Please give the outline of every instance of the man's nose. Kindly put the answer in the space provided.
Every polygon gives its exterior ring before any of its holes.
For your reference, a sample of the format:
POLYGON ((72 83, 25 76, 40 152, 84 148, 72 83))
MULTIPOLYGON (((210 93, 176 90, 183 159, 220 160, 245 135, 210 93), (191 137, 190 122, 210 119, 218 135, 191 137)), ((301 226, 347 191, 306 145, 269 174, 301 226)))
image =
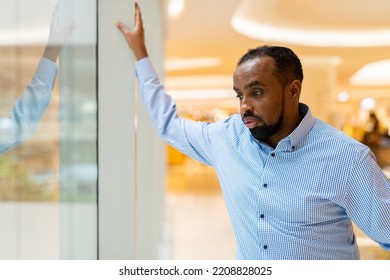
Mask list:
POLYGON ((241 101, 240 108, 241 106, 241 111, 244 112, 248 111, 252 111, 253 109, 252 103, 248 99, 244 97, 241 101))

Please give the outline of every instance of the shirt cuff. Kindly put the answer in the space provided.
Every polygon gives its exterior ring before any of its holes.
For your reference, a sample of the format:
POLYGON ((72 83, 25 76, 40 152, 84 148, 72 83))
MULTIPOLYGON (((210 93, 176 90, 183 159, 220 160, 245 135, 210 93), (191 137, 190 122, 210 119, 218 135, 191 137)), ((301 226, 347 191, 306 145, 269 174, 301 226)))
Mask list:
POLYGON ((34 76, 39 80, 47 83, 50 84, 54 83, 55 77, 56 79, 57 69, 57 65, 51 60, 44 57, 42 57, 39 63, 36 71, 34 76))
POLYGON ((136 71, 137 77, 139 81, 145 81, 153 77, 157 76, 156 72, 149 57, 145 57, 136 62, 136 71))

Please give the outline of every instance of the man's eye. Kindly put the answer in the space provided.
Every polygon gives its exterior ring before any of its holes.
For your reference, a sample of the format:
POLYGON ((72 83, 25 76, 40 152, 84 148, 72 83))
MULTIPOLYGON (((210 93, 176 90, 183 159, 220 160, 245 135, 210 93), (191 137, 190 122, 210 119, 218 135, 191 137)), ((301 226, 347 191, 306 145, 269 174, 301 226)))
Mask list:
POLYGON ((237 94, 236 98, 239 98, 237 99, 242 100, 243 99, 243 95, 241 94, 237 94))
POLYGON ((257 96, 261 95, 263 92, 261 89, 257 89, 252 91, 252 95, 257 96))

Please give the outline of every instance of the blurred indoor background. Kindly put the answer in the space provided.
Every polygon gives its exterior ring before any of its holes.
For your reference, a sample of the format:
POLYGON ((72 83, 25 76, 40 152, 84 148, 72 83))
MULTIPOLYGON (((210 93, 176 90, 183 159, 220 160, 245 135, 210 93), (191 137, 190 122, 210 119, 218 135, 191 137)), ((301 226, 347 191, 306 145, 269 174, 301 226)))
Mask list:
MULTIPOLYGON (((178 107, 183 116, 197 120, 216 121, 238 111, 238 102, 232 89, 232 75, 237 61, 247 50, 264 44, 285 45, 293 49, 301 59, 304 71, 303 91, 300 99, 309 105, 316 116, 371 147, 384 171, 389 175, 390 167, 390 139, 389 135, 390 111, 390 2, 385 0, 348 0, 344 1, 326 0, 229 0, 223 1, 169 0, 166 36, 166 77, 165 84, 168 92, 176 98, 178 107)), ((207 251, 210 258, 234 258, 234 242, 216 177, 212 169, 199 164, 168 147, 168 197, 175 222, 173 229, 173 258, 204 258, 207 251)), ((390 259, 390 254, 385 252, 359 232, 358 236, 363 258, 373 259, 380 258, 390 259)))

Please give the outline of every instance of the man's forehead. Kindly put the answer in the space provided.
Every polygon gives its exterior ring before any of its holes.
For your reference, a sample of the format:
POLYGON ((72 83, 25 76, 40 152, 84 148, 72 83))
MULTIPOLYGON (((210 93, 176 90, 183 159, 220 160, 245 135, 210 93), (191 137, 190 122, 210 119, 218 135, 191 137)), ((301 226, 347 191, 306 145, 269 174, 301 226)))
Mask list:
POLYGON ((233 79, 242 76, 258 73, 260 73, 264 75, 274 75, 275 65, 273 58, 271 57, 265 56, 267 57, 259 57, 252 59, 246 61, 237 66, 233 74, 233 79))

